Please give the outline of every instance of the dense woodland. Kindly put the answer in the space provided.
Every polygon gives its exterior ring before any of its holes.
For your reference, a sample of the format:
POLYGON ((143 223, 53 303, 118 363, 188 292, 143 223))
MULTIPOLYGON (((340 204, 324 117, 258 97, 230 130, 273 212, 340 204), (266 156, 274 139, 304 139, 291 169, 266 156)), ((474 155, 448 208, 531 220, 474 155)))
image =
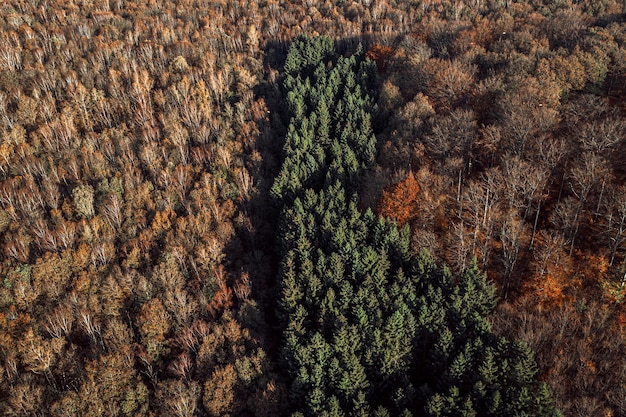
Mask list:
POLYGON ((293 416, 473 416, 558 416, 545 385, 532 380, 537 370, 531 352, 522 344, 495 337, 485 316, 495 305, 494 288, 481 275, 475 263, 456 281, 447 269, 438 269, 427 255, 411 256, 409 228, 399 231, 395 223, 376 216, 370 209, 360 213, 355 188, 363 172, 373 165, 375 144, 369 112, 375 108, 368 93, 374 67, 360 49, 349 58, 336 58, 329 38, 298 38, 291 44, 284 68, 291 118, 284 148, 284 160, 271 193, 284 204, 277 232, 278 253, 281 259, 279 278, 279 319, 284 338, 279 364, 287 372, 290 396, 299 412, 293 416))
POLYGON ((611 0, 572 0, 316 1, 7 0, 0 5, 0 412, 8 416, 359 416, 626 416, 626 142, 626 4, 611 0))

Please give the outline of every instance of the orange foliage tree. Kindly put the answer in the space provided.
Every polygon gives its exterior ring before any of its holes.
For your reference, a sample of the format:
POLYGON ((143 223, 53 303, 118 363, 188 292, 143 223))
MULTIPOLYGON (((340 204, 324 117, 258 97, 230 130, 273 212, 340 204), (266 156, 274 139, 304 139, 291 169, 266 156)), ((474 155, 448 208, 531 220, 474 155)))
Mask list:
POLYGON ((394 48, 389 46, 385 46, 375 43, 366 53, 366 57, 376 62, 377 67, 379 72, 382 74, 386 73, 390 60, 395 52, 394 48))
POLYGON ((417 202, 417 197, 420 190, 419 184, 411 171, 405 179, 383 191, 383 193, 378 205, 378 211, 379 215, 394 219, 398 224, 401 227, 414 218, 418 209, 417 202))

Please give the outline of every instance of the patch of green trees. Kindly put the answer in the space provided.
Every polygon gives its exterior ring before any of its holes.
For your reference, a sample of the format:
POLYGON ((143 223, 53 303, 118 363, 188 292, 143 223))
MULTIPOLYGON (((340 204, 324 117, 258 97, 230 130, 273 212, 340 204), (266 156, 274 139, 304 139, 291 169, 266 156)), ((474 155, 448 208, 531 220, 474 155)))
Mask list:
POLYGON ((559 416, 546 386, 535 379, 537 370, 531 351, 522 344, 494 335, 487 317, 496 304, 495 289, 474 264, 458 277, 453 277, 447 268, 440 268, 425 252, 417 256, 409 251, 409 228, 398 230, 396 223, 359 210, 356 190, 363 174, 374 162, 377 143, 370 124, 375 105, 372 93, 376 78, 375 67, 360 49, 349 57, 338 55, 331 40, 323 37, 298 37, 292 44, 286 59, 284 89, 291 117, 285 141, 282 166, 271 192, 282 208, 277 234, 280 262, 278 315, 283 331, 281 361, 288 378, 293 416, 559 416))

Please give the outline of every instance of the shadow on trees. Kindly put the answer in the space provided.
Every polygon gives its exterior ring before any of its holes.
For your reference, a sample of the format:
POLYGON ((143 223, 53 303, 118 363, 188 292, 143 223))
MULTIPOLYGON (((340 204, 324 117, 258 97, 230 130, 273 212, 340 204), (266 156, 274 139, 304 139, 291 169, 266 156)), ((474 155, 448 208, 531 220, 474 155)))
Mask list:
MULTIPOLYGON (((264 101, 266 108, 265 117, 255 120, 259 133, 254 145, 245 150, 244 163, 253 180, 254 191, 249 198, 238 202, 239 217, 236 223, 236 234, 225 247, 226 263, 231 277, 247 276, 251 283, 252 291, 251 297, 257 304, 261 317, 250 317, 244 309, 243 323, 259 336, 264 349, 274 358, 277 353, 280 336, 276 315, 276 279, 279 263, 275 248, 275 232, 280 212, 280 207, 270 194, 270 188, 280 168, 280 161, 290 116, 283 95, 282 84, 284 80, 282 73, 290 43, 275 40, 266 42, 262 49, 264 53, 263 64, 263 77, 253 88, 255 99, 264 101)), ((352 54, 361 44, 365 49, 371 40, 366 35, 362 37, 351 37, 335 41, 338 53, 342 55, 352 54)))

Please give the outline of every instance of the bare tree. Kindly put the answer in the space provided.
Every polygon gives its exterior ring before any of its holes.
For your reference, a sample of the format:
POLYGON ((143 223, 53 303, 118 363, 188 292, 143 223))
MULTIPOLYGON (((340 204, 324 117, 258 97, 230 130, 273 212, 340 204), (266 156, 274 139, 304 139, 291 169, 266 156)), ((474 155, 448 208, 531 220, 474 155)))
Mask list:
POLYGON ((455 109, 447 116, 436 118, 434 124, 430 133, 424 137, 425 151, 439 161, 443 169, 448 168, 447 171, 451 171, 450 176, 458 177, 458 187, 461 191, 461 186, 466 176, 470 173, 472 164, 472 157, 471 153, 474 141, 477 137, 477 124, 476 117, 473 111, 461 109, 455 109), (454 161, 453 165, 450 161, 454 161))
POLYGON ((548 166, 528 162, 517 157, 512 156, 504 159, 503 167, 504 185, 504 198, 507 202, 509 207, 516 209, 520 214, 522 221, 528 221, 534 209, 534 215, 533 227, 529 245, 532 246, 537 228, 541 206, 547 197, 546 189, 549 176, 548 166))
POLYGON ((533 253, 535 272, 539 274, 539 279, 542 279, 549 271, 553 267, 561 268, 562 260, 562 256, 564 256, 563 248, 565 247, 566 243, 565 239, 559 234, 555 232, 540 232, 540 238, 541 244, 536 247, 533 251, 533 253))
POLYGON ((511 285, 511 279, 519 257, 520 249, 525 245, 528 236, 526 223, 521 220, 514 211, 509 211, 505 216, 504 220, 500 228, 501 258, 504 268, 503 274, 504 278, 503 298, 506 299, 511 285))
POLYGON ((471 231, 461 222, 460 222, 453 225, 450 231, 448 239, 449 242, 447 252, 447 258, 449 263, 459 272, 465 269, 471 258, 472 249, 471 246, 471 231))
POLYGON ((461 215, 465 222, 472 232, 470 244, 472 253, 481 255, 481 260, 484 264, 488 264, 495 224, 500 208, 501 190, 503 179, 499 168, 492 168, 482 175, 480 179, 471 181, 464 191, 461 203, 462 210, 461 215))
POLYGON ((617 189, 613 189, 606 203, 606 208, 603 213, 603 220, 601 227, 606 237, 610 254, 610 258, 609 265, 612 266, 615 260, 616 255, 618 251, 626 241, 626 187, 622 186, 617 189))
POLYGON ((581 163, 575 164, 571 169, 569 173, 570 188, 575 198, 572 209, 565 209, 560 211, 564 214, 567 213, 570 217, 566 222, 568 226, 567 231, 568 241, 570 245, 569 253, 572 254, 576 237, 580 226, 581 214, 584 210, 593 189, 597 186, 598 182, 606 176, 608 171, 607 161, 595 154, 588 152, 584 152, 581 158, 581 163))

